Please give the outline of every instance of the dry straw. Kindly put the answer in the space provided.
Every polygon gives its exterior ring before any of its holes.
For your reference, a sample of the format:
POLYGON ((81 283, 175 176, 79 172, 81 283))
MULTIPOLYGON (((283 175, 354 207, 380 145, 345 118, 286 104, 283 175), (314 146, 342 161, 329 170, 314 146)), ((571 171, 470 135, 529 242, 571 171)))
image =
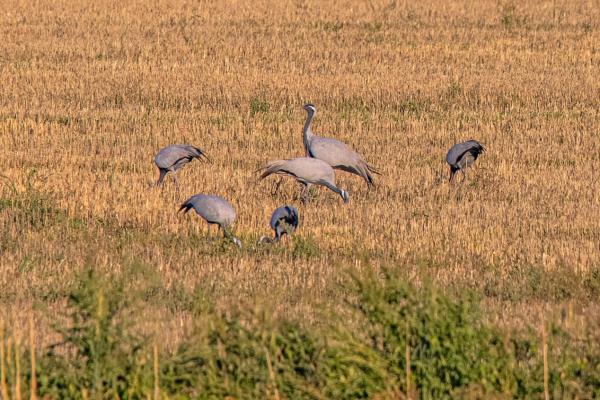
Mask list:
POLYGON ((0 392, 3 399, 10 400, 8 387, 7 382, 6 368, 5 345, 6 342, 4 321, 0 319, 0 392))

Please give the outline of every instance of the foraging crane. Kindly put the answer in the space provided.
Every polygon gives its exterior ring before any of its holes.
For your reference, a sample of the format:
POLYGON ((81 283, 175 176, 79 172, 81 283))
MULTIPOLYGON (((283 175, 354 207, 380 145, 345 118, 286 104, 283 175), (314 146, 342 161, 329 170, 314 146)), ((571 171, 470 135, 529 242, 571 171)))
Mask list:
POLYGON ((270 226, 275 232, 275 237, 271 239, 263 235, 259 240, 259 243, 271 243, 278 242, 284 234, 290 235, 297 229, 299 221, 298 210, 294 206, 286 205, 277 208, 273 213, 270 220, 270 226))
POLYGON ((370 188, 374 186, 374 182, 372 174, 381 174, 376 168, 365 161, 362 156, 353 150, 347 144, 335 139, 322 137, 312 134, 311 125, 313 119, 316 114, 316 107, 312 104, 306 104, 304 107, 308 114, 303 131, 303 137, 306 154, 306 157, 316 158, 324 161, 335 169, 339 169, 362 177, 370 188))
POLYGON ((481 153, 485 152, 485 147, 480 143, 475 140, 469 140, 464 142, 455 144, 448 152, 445 159, 450 166, 450 182, 454 182, 455 178, 455 174, 459 171, 461 171, 463 175, 463 180, 466 179, 465 170, 473 164, 481 153))
POLYGON ((176 172, 194 159, 198 159, 202 160, 203 156, 208 162, 209 160, 206 155, 201 149, 191 145, 181 144, 175 144, 163 148, 159 150, 154 159, 156 165, 159 169, 159 177, 156 185, 162 184, 164 178, 168 172, 172 172, 174 181, 177 185, 176 172))
POLYGON ((241 241, 232 235, 230 228, 234 224, 236 217, 236 211, 230 203, 221 197, 212 195, 196 194, 184 202, 180 207, 178 212, 184 210, 185 215, 192 207, 199 216, 203 218, 209 225, 216 224, 223 230, 224 236, 229 239, 240 248, 242 247, 241 241))
POLYGON ((345 203, 349 203, 349 195, 345 190, 338 188, 335 184, 335 173, 331 166, 320 159, 303 157, 299 158, 273 161, 268 162, 266 167, 259 169, 263 171, 259 179, 261 180, 272 174, 288 175, 293 177, 304 186, 302 198, 303 202, 306 202, 306 197, 311 184, 324 186, 333 191, 341 196, 345 203))

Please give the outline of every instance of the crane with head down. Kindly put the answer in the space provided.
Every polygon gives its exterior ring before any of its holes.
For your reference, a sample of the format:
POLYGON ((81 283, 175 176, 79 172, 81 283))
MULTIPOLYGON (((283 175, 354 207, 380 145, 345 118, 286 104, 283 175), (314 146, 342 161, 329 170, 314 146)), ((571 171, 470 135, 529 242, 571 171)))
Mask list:
POLYGON ((156 185, 161 185, 167 173, 172 172, 175 183, 177 186, 176 172, 194 159, 198 159, 202 160, 202 156, 207 162, 209 160, 205 153, 199 148, 191 145, 183 144, 176 144, 161 148, 156 155, 154 161, 159 170, 159 177, 156 185))
POLYGON ((226 200, 219 196, 200 194, 196 194, 188 199, 180 206, 179 211, 184 211, 185 215, 192 207, 199 216, 203 218, 209 225, 214 224, 218 225, 223 231, 224 236, 229 239, 240 248, 242 247, 241 241, 232 235, 231 228, 235 221, 236 217, 236 212, 232 205, 226 200))
POLYGON ((331 166, 325 162, 321 160, 313 158, 302 157, 292 159, 269 161, 265 167, 260 169, 262 173, 259 179, 263 179, 273 174, 286 175, 294 178, 304 186, 302 197, 303 202, 306 202, 310 185, 314 184, 324 186, 338 194, 343 199, 345 204, 349 202, 349 193, 335 185, 335 173, 331 166))
POLYGON ((297 228, 299 223, 299 214, 296 207, 288 205, 284 205, 274 210, 270 220, 270 226, 275 233, 274 239, 263 236, 259 239, 259 243, 273 243, 278 242, 284 234, 292 235, 297 228))
POLYGON ((450 182, 454 182, 456 173, 459 171, 463 174, 463 180, 466 179, 465 171, 468 167, 472 166, 477 159, 479 155, 483 153, 486 149, 482 144, 475 140, 469 140, 464 142, 458 143, 451 147, 446 156, 446 160, 450 167, 450 182))

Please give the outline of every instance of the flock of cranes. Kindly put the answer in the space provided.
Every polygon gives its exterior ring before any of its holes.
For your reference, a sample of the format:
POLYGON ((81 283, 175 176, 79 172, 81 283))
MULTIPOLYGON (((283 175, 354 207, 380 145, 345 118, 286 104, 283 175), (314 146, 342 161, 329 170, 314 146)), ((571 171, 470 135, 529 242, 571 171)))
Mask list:
MULTIPOLYGON (((357 175, 365 180, 368 188, 374 187, 373 174, 381 175, 374 166, 365 161, 361 155, 339 140, 317 136, 311 131, 311 125, 316 113, 316 106, 307 103, 304 107, 308 114, 303 131, 303 139, 305 150, 305 157, 272 161, 259 170, 261 180, 273 174, 290 176, 303 185, 301 196, 303 202, 307 202, 310 185, 318 185, 326 187, 339 195, 346 204, 350 201, 348 192, 336 186, 334 169, 342 170, 357 175)), ((216 224, 223 232, 224 236, 241 248, 242 242, 232 234, 231 228, 236 218, 236 211, 230 203, 220 196, 200 194, 196 194, 184 202, 178 210, 187 213, 191 208, 210 225, 216 224)), ((166 175, 170 172, 177 187, 176 172, 194 159, 210 161, 206 154, 198 147, 185 144, 177 144, 162 148, 155 157, 155 163, 159 170, 157 185, 162 185, 166 175)), ((465 142, 455 144, 447 153, 446 160, 450 167, 450 182, 454 182, 456 173, 460 171, 465 179, 465 169, 471 166, 485 149, 483 145, 473 139, 465 142)), ((275 233, 275 238, 261 237, 258 243, 274 243, 279 241, 284 234, 290 235, 297 229, 299 222, 299 213, 295 207, 287 205, 276 208, 271 217, 270 226, 275 233)))

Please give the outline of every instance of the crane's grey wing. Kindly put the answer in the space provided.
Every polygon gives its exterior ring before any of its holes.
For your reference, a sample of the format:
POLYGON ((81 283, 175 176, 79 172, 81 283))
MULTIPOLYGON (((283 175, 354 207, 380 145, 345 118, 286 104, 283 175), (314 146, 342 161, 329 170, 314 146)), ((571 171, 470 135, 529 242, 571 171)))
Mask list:
POLYGON ((289 160, 286 167, 288 169, 296 176, 314 183, 323 180, 328 181, 331 183, 335 184, 335 173, 330 165, 323 160, 315 158, 309 158, 303 157, 289 160))
POLYGON ((236 217, 236 212, 232 205, 224 199, 218 196, 206 195, 202 194, 198 194, 193 196, 180 206, 180 210, 184 209, 186 213, 190 208, 194 208, 198 215, 199 215, 209 223, 215 223, 225 227, 232 225, 236 217))
POLYGON ((178 169, 195 158, 201 159, 203 156, 208 159, 202 150, 196 147, 189 145, 171 145, 160 150, 155 157, 155 164, 161 169, 178 169))
POLYGON ((195 158, 202 159, 203 156, 207 161, 211 161, 210 160, 204 151, 196 146, 184 144, 176 144, 178 145, 174 145, 174 147, 180 148, 192 157, 195 158))
POLYGON ((282 173, 294 176, 299 180, 313 183, 322 180, 328 180, 334 183, 335 181, 335 174, 331 166, 320 159, 303 157, 294 159, 270 161, 263 170, 260 179, 266 178, 268 176, 275 173, 282 173))
POLYGON ((351 173, 361 176, 370 185, 374 185, 372 173, 379 173, 376 168, 366 162, 362 156, 347 145, 339 140, 319 137, 315 137, 311 142, 310 151, 310 156, 320 159, 324 161, 333 167, 351 173))
POLYGON ((270 224, 271 228, 275 230, 282 219, 284 219, 286 213, 285 206, 281 206, 283 207, 278 207, 272 214, 270 221, 270 224))
POLYGON ((228 227, 234 224, 237 216, 235 209, 229 202, 224 199, 220 197, 215 196, 218 200, 218 205, 221 222, 222 227, 228 227))
POLYGON ((320 159, 326 162, 333 167, 342 165, 346 166, 353 165, 361 161, 363 161, 361 156, 344 143, 338 140, 334 139, 319 137, 313 137, 310 143, 309 153, 312 157, 320 159))
POLYGON ((446 156, 446 162, 452 166, 455 166, 463 156, 467 152, 471 154, 475 159, 485 150, 484 146, 478 142, 474 140, 470 140, 464 142, 455 144, 448 152, 446 156))

